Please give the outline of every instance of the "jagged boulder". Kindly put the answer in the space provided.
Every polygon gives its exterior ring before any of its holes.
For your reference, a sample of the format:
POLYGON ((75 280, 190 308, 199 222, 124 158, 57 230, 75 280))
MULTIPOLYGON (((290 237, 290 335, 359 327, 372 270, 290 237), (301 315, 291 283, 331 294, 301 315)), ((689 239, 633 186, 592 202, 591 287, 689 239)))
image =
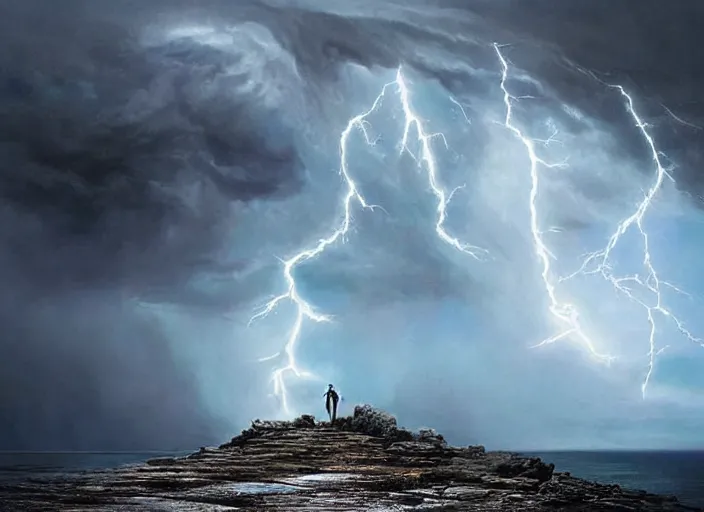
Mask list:
POLYGON ((486 448, 482 445, 473 445, 475 446, 470 445, 457 450, 462 454, 462 456, 468 459, 481 458, 486 456, 486 448))
POLYGON ((359 405, 355 407, 351 422, 351 430, 373 436, 380 437, 388 437, 397 431, 398 427, 396 418, 390 414, 386 412, 368 405, 359 405))
POLYGON ((427 443, 441 447, 446 447, 447 443, 443 436, 437 433, 434 429, 430 428, 425 428, 419 430, 417 434, 414 435, 414 440, 423 443, 427 443))
POLYGON ((398 428, 394 431, 390 432, 390 434, 387 438, 389 442, 393 443, 398 442, 405 442, 414 440, 414 434, 410 431, 404 428, 398 428))
POLYGON ((371 436, 384 438, 387 446, 395 442, 414 441, 414 434, 406 429, 398 427, 396 418, 392 415, 384 411, 365 404, 356 406, 352 416, 340 418, 336 421, 335 425, 342 430, 362 433, 371 436))
POLYGON ((416 434, 404 429, 398 429, 387 438, 391 443, 387 449, 390 453, 403 454, 423 454, 428 456, 435 455, 439 455, 445 452, 447 448, 447 443, 442 435, 438 434, 434 429, 425 428, 419 430, 416 434))
POLYGON ((292 425, 296 428, 313 428, 316 426, 315 419, 314 415, 304 414, 299 417, 293 420, 292 425))
POLYGON ((541 482, 545 482, 551 479, 553 475, 555 466, 552 463, 548 464, 544 463, 541 459, 536 457, 528 458, 513 457, 498 464, 494 469, 495 473, 501 477, 506 478, 510 478, 521 477, 534 479, 541 482))

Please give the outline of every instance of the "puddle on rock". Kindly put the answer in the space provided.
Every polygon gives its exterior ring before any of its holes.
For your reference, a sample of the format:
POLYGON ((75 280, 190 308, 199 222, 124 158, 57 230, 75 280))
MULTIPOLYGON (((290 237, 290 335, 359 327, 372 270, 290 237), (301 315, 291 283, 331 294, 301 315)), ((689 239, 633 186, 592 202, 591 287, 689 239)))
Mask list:
POLYGON ((223 486, 219 486, 220 489, 236 493, 237 494, 275 494, 294 493, 300 490, 299 488, 293 485, 278 483, 246 482, 241 482, 237 483, 227 484, 223 486))
POLYGON ((360 478, 360 475, 348 473, 321 473, 317 474, 310 474, 284 480, 292 485, 316 483, 329 483, 342 481, 360 478))

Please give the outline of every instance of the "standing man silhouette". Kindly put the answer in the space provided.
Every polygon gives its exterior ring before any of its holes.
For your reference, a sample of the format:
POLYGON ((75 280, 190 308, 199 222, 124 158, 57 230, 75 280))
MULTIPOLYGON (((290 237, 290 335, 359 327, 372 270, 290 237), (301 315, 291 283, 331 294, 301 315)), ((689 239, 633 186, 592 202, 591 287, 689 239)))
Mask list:
POLYGON ((334 386, 330 383, 327 392, 322 396, 326 396, 326 409, 330 418, 331 424, 334 424, 336 417, 339 398, 338 393, 334 390, 334 386))

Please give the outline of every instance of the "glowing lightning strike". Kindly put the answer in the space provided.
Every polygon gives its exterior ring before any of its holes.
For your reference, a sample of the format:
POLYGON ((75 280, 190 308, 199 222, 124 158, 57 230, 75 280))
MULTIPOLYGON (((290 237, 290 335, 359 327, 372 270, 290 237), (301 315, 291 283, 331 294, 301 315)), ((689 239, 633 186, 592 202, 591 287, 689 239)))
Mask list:
MULTIPOLYGON (((437 207, 436 233, 444 242, 459 251, 479 260, 481 254, 485 255, 487 251, 481 248, 461 242, 458 238, 452 236, 445 230, 444 226, 447 216, 446 209, 454 194, 460 187, 456 188, 448 194, 443 189, 438 183, 437 176, 437 163, 431 148, 431 142, 434 137, 441 137, 447 148, 447 141, 442 133, 426 133, 417 114, 412 110, 410 99, 410 93, 400 68, 397 72, 395 83, 398 85, 405 119, 404 130, 401 143, 401 153, 408 152, 414 159, 415 157, 408 148, 408 144, 411 128, 416 127, 417 139, 420 144, 420 157, 426 168, 430 187, 438 202, 437 207)), ((455 100, 451 99, 455 104, 460 105, 455 100)))
POLYGON ((548 163, 538 157, 535 150, 536 141, 525 136, 513 122, 513 102, 518 100, 509 93, 506 84, 508 78, 509 68, 508 63, 502 53, 498 44, 493 44, 502 67, 501 88, 506 109, 504 124, 519 139, 526 149, 530 162, 531 187, 529 204, 530 210, 530 225, 534 248, 542 266, 541 276, 550 302, 549 310, 563 328, 561 333, 543 341, 535 347, 553 343, 564 338, 574 336, 598 359, 608 363, 614 358, 599 352, 591 339, 584 331, 579 322, 579 312, 573 304, 559 302, 553 279, 550 263, 551 258, 556 258, 551 253, 543 240, 542 235, 538 222, 538 216, 536 204, 539 185, 539 167, 555 168, 564 166, 564 164, 554 164, 548 163))
MULTIPOLYGON (((371 139, 367 131, 367 117, 378 109, 389 87, 394 85, 398 87, 405 119, 403 139, 401 145, 401 153, 406 151, 417 160, 407 146, 411 128, 415 126, 420 147, 420 157, 427 171, 430 187, 438 202, 437 209, 436 232, 440 239, 454 248, 477 259, 486 251, 480 248, 464 243, 448 234, 444 227, 447 216, 446 209, 457 189, 448 194, 438 183, 436 160, 431 148, 431 139, 438 136, 444 140, 443 134, 430 134, 426 133, 418 116, 413 112, 410 102, 410 93, 399 67, 394 81, 386 84, 369 110, 350 119, 340 137, 340 173, 346 186, 346 191, 342 203, 344 214, 338 227, 326 238, 321 239, 314 247, 301 251, 283 262, 283 274, 288 286, 286 292, 270 300, 261 311, 253 316, 249 323, 266 316, 285 300, 291 301, 296 307, 296 316, 284 349, 287 364, 273 371, 274 395, 280 398, 284 413, 290 415, 287 391, 284 378, 287 373, 292 373, 297 377, 312 377, 311 373, 298 368, 295 356, 295 347, 300 337, 302 326, 305 318, 319 323, 329 321, 330 317, 316 312, 312 306, 299 295, 294 275, 295 268, 303 262, 318 257, 331 245, 344 238, 350 229, 352 203, 356 202, 364 209, 373 210, 380 207, 368 204, 359 191, 357 185, 350 175, 348 167, 348 141, 354 129, 361 130, 368 145, 374 145, 376 141, 371 139)), ((280 353, 259 360, 264 361, 273 359, 281 355, 280 353)))
MULTIPOLYGON (((378 108, 390 84, 386 84, 369 110, 350 119, 340 137, 339 143, 341 164, 340 172, 347 189, 342 202, 344 215, 338 227, 326 238, 320 239, 317 245, 309 249, 303 250, 283 262, 283 273, 288 287, 286 292, 270 300, 262 310, 250 319, 249 324, 260 318, 266 317, 270 313, 284 300, 289 300, 297 307, 296 316, 284 349, 288 364, 275 370, 272 376, 274 384, 274 395, 280 398, 283 411, 289 416, 288 396, 284 379, 286 373, 291 372, 298 377, 311 377, 312 373, 298 369, 295 356, 295 346, 299 338, 304 319, 308 319, 318 323, 330 321, 330 317, 316 312, 312 306, 299 295, 293 274, 294 270, 299 264, 319 256, 328 247, 344 237, 348 233, 351 223, 351 205, 355 201, 364 209, 374 210, 378 206, 368 204, 359 191, 355 182, 350 175, 347 163, 347 149, 349 139, 354 129, 359 129, 370 146, 374 143, 370 138, 366 128, 366 118, 378 108)), ((264 362, 277 356, 276 355, 260 359, 264 362)))
MULTIPOLYGON (((604 249, 588 254, 580 268, 572 274, 560 279, 559 283, 579 275, 589 275, 598 274, 613 285, 615 289, 645 309, 650 327, 649 339, 648 368, 641 389, 644 398, 654 370, 655 359, 666 347, 656 350, 655 336, 656 332, 655 314, 659 313, 673 321, 680 332, 691 341, 704 347, 704 340, 696 337, 686 329, 679 319, 663 306, 661 288, 667 286, 679 292, 685 293, 671 284, 661 280, 653 264, 649 248, 649 237, 643 226, 643 219, 666 178, 673 180, 662 162, 662 154, 657 148, 654 140, 643 121, 635 110, 632 98, 622 86, 604 83, 592 74, 586 72, 606 86, 618 90, 625 101, 627 112, 633 119, 636 126, 647 143, 656 167, 656 179, 632 215, 621 221, 604 249), (612 274, 610 260, 611 254, 623 235, 632 227, 636 227, 643 241, 643 262, 648 275, 644 278, 637 275, 618 277, 612 274), (650 305, 634 295, 628 285, 638 285, 655 295, 655 305, 650 305), (591 263, 597 264, 593 270, 586 270, 591 263)), ((532 188, 530 205, 531 209, 531 229, 537 253, 543 264, 543 278, 551 303, 550 311, 567 325, 567 329, 560 334, 542 342, 536 346, 548 344, 569 336, 576 335, 589 349, 592 353, 602 359, 610 360, 611 358, 597 354, 589 338, 579 326, 577 310, 572 305, 559 303, 556 298, 555 288, 551 280, 549 252, 543 242, 537 225, 535 201, 537 193, 538 177, 537 170, 538 164, 549 167, 556 167, 536 158, 533 141, 524 136, 512 123, 511 111, 512 101, 516 99, 509 94, 506 88, 508 64, 501 52, 499 45, 493 44, 502 66, 502 75, 501 86, 507 111, 505 125, 520 138, 527 150, 531 161, 532 188)))
POLYGON ((663 185, 665 178, 672 179, 662 162, 662 153, 657 149, 654 139, 648 131, 648 127, 635 110, 632 98, 621 85, 604 84, 609 87, 618 90, 625 100, 627 111, 649 147, 653 161, 656 167, 656 179, 632 215, 621 221, 604 249, 588 254, 579 270, 563 279, 569 279, 579 274, 585 275, 598 274, 609 282, 620 292, 645 309, 650 327, 649 337, 648 368, 641 389, 644 398, 654 370, 656 356, 666 348, 656 350, 656 327, 655 314, 659 313, 672 320, 681 334, 691 341, 704 347, 704 340, 694 336, 673 313, 663 305, 661 290, 662 286, 670 287, 679 292, 684 293, 673 285, 661 280, 653 264, 650 252, 649 237, 643 226, 643 220, 656 195, 663 185), (617 277, 612 274, 609 260, 612 252, 622 237, 631 227, 635 227, 643 240, 643 263, 647 274, 644 279, 637 275, 617 277), (655 303, 650 305, 632 293, 626 284, 637 284, 652 293, 655 298, 655 303), (596 268, 587 271, 587 267, 592 262, 596 262, 596 268))

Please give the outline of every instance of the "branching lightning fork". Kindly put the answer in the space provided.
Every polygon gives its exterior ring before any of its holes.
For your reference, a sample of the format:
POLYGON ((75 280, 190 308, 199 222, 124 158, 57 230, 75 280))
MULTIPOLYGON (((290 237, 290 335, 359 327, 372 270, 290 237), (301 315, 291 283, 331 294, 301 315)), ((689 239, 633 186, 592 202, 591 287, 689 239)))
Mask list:
POLYGON ((549 163, 538 157, 535 148, 536 142, 548 143, 549 141, 537 141, 528 137, 513 123, 513 103, 519 99, 510 94, 507 88, 509 65, 498 44, 493 44, 501 65, 502 71, 500 86, 503 96, 505 111, 504 126, 514 134, 524 146, 530 161, 531 186, 529 200, 531 234, 535 251, 542 267, 541 277, 549 300, 549 311, 556 320, 561 330, 558 334, 541 342, 538 346, 553 343, 563 338, 574 337, 578 340, 588 349, 591 354, 600 360, 607 362, 612 361, 612 357, 598 351, 594 343, 584 330, 579 321, 579 310, 572 304, 563 302, 558 298, 551 267, 551 259, 555 259, 543 239, 543 234, 539 225, 537 207, 540 178, 540 167, 553 168, 564 167, 564 163, 549 163))
MULTIPOLYGON (((658 350, 656 346, 656 313, 672 320, 677 328, 687 339, 704 347, 704 340, 694 336, 675 315, 663 305, 662 287, 666 286, 682 293, 679 289, 671 284, 661 280, 653 264, 650 250, 648 233, 643 226, 643 219, 666 178, 673 180, 662 162, 663 154, 659 151, 647 125, 635 110, 633 99, 622 86, 604 83, 591 73, 586 72, 603 84, 618 91, 624 99, 627 111, 649 147, 656 170, 655 180, 633 213, 620 222, 604 249, 588 254, 579 270, 557 281, 565 281, 580 275, 599 275, 613 285, 616 290, 645 309, 649 325, 649 347, 647 372, 641 387, 644 398, 654 370, 655 358, 665 347, 658 350), (618 277, 613 274, 611 260, 612 252, 626 232, 632 228, 637 229, 643 243, 643 262, 647 276, 632 275, 618 277), (651 305, 635 295, 629 286, 637 285, 652 293, 654 300, 651 305)), ((512 122, 512 104, 517 98, 511 96, 506 87, 509 67, 499 45, 494 46, 502 67, 501 87, 506 108, 505 126, 519 138, 527 150, 530 159, 532 184, 530 196, 531 228, 535 248, 543 268, 542 276, 550 302, 550 311, 565 327, 561 333, 542 342, 536 346, 546 345, 567 337, 575 337, 587 347, 589 351, 600 359, 608 361, 612 358, 597 353, 593 343, 579 324, 578 312, 572 304, 559 303, 550 267, 550 254, 544 243, 538 226, 536 204, 539 180, 538 166, 555 167, 536 157, 534 141, 524 135, 512 122)))
MULTIPOLYGON (((447 218, 447 207, 458 188, 453 189, 449 194, 438 183, 436 158, 432 150, 432 139, 437 137, 441 138, 447 147, 445 136, 441 133, 427 133, 424 129, 419 117, 412 109, 410 99, 410 91, 399 67, 395 82, 398 86, 405 119, 404 129, 401 144, 401 153, 406 152, 418 160, 408 148, 411 128, 415 127, 417 134, 417 139, 420 145, 420 163, 424 163, 427 172, 430 187, 437 200, 436 232, 440 239, 455 249, 477 259, 488 254, 486 250, 478 247, 461 242, 458 238, 451 236, 445 229, 444 225, 447 218)), ((460 107, 464 116, 468 119, 460 104, 451 98, 451 101, 460 107)))
POLYGON ((647 144, 656 169, 655 180, 634 212, 619 223, 616 230, 611 236, 605 248, 589 254, 576 272, 568 276, 564 280, 572 278, 580 274, 585 275, 598 274, 612 284, 616 290, 644 308, 649 322, 649 337, 648 368, 641 389, 644 398, 654 370, 656 356, 666 348, 657 349, 655 337, 657 328, 655 317, 657 313, 673 321, 678 330, 689 340, 704 347, 704 340, 696 337, 685 327, 680 319, 663 305, 662 287, 666 286, 684 294, 680 289, 671 284, 661 280, 652 261, 648 234, 643 225, 643 220, 655 197, 662 187, 665 178, 673 179, 662 162, 663 154, 657 149, 656 144, 645 123, 635 109, 632 98, 621 85, 604 84, 619 92, 624 99, 627 111, 647 144), (643 244, 643 263, 646 273, 645 279, 637 275, 617 277, 613 274, 610 259, 613 250, 627 231, 632 228, 637 229, 643 244), (633 294, 627 284, 637 284, 654 295, 654 302, 649 304, 633 294), (589 265, 596 264, 595 268, 588 270, 589 265))
MULTIPOLYGON (((348 148, 350 137, 355 129, 361 131, 368 145, 374 145, 376 141, 371 139, 367 130, 368 116, 377 110, 390 87, 397 86, 405 119, 403 137, 401 143, 401 153, 407 152, 420 164, 424 164, 430 187, 437 200, 437 215, 435 227, 438 237, 453 248, 478 260, 486 251, 478 247, 464 243, 449 234, 444 227, 447 216, 446 209, 456 190, 447 193, 438 182, 436 159, 432 149, 432 139, 436 137, 444 138, 443 134, 430 134, 426 132, 420 119, 411 107, 410 92, 400 67, 394 81, 385 85, 369 110, 350 119, 342 133, 339 140, 340 162, 340 171, 346 190, 342 200, 343 215, 340 222, 330 235, 322 239, 313 247, 299 252, 283 262, 283 275, 287 285, 287 291, 271 299, 262 310, 250 319, 250 324, 254 321, 265 317, 284 301, 291 301, 296 306, 296 315, 283 351, 287 364, 273 371, 274 395, 280 398, 283 411, 287 416, 291 414, 285 378, 289 372, 300 378, 310 378, 312 374, 298 367, 295 355, 295 349, 300 337, 303 324, 306 319, 317 323, 330 321, 330 317, 315 311, 314 307, 299 294, 294 272, 296 267, 305 261, 317 258, 328 248, 345 237, 351 226, 353 203, 357 203, 364 209, 373 210, 381 207, 367 203, 350 174, 348 164, 348 148), (420 148, 419 155, 420 159, 407 148, 412 127, 415 127, 420 148)), ((278 353, 260 360, 265 361, 277 358, 283 354, 278 353)))
MULTIPOLYGON (((530 160, 531 184, 529 198, 531 235, 536 254, 541 264, 542 281, 549 300, 549 310, 560 329, 558 334, 538 343, 536 348, 568 338, 578 341, 598 360, 608 363, 614 360, 612 356, 601 352, 580 323, 580 315, 576 306, 559 298, 556 284, 580 275, 598 274, 612 284, 614 288, 645 309, 650 326, 648 371, 641 388, 644 396, 654 368, 655 359, 662 349, 656 350, 655 338, 657 313, 673 320, 680 332, 690 340, 704 346, 704 341, 692 335, 678 318, 663 306, 661 289, 665 286, 682 291, 660 279, 652 263, 647 232, 643 227, 643 218, 666 177, 672 179, 662 162, 662 154, 658 151, 646 125, 635 111, 632 98, 621 86, 605 84, 619 91, 624 98, 627 110, 651 150, 656 167, 656 179, 635 212, 620 223, 605 248, 588 255, 578 271, 564 278, 556 279, 551 268, 551 260, 555 259, 544 240, 538 218, 538 200, 541 168, 564 168, 564 163, 549 163, 537 156, 536 145, 556 142, 555 133, 546 141, 529 138, 514 122, 513 105, 524 97, 512 96, 507 87, 509 65, 499 45, 495 43, 494 48, 501 64, 502 73, 500 85, 506 112, 503 125, 514 134, 524 147, 530 160), (632 227, 637 228, 644 243, 643 262, 647 274, 645 278, 636 275, 617 277, 612 273, 611 254, 623 235, 632 227), (651 292, 655 298, 654 304, 649 304, 635 295, 629 286, 637 285, 651 292)), ((397 86, 404 118, 404 127, 400 147, 400 154, 407 153, 421 165, 427 173, 429 186, 437 201, 435 230, 438 237, 455 250, 477 259, 488 254, 484 249, 468 244, 449 234, 445 228, 447 217, 447 207, 457 189, 447 192, 439 183, 436 157, 432 148, 433 139, 438 138, 448 145, 443 133, 428 133, 411 105, 410 91, 400 67, 394 81, 385 85, 369 110, 350 119, 340 137, 340 171, 346 190, 342 200, 342 219, 333 231, 311 248, 303 250, 283 262, 283 275, 287 285, 287 291, 269 301, 261 311, 252 317, 249 323, 266 316, 284 301, 289 301, 296 306, 296 315, 283 351, 286 364, 273 372, 274 394, 280 398, 284 414, 291 414, 285 378, 289 372, 300 378, 311 377, 311 373, 298 368, 295 351, 304 321, 327 322, 331 317, 317 312, 312 305, 300 296, 294 274, 295 268, 305 261, 317 258, 328 248, 346 237, 351 226, 353 202, 363 209, 373 210, 380 207, 367 203, 350 174, 348 164, 348 146, 352 131, 359 130, 369 145, 375 145, 367 130, 367 117, 378 109, 390 86, 397 86), (417 155, 408 147, 414 128, 419 149, 417 155)), ((470 122, 463 109, 454 99, 449 99, 461 109, 465 119, 470 122)), ((280 357, 282 352, 261 360, 261 362, 280 357)))

